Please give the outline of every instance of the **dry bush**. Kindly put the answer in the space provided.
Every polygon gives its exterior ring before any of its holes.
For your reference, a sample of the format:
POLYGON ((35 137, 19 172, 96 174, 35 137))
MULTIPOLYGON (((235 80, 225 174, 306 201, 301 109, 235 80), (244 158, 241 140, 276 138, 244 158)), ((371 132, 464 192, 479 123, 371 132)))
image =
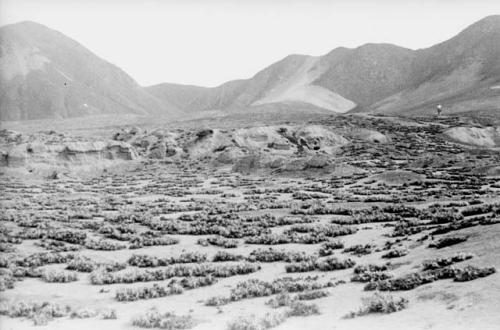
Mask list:
POLYGON ((317 259, 317 256, 313 255, 308 255, 303 252, 296 252, 281 250, 276 250, 272 248, 262 249, 253 250, 247 258, 248 261, 253 262, 275 262, 279 261, 288 262, 294 262, 313 261, 317 259))
POLYGON ((98 315, 98 313, 96 310, 87 308, 80 308, 80 309, 72 311, 70 314, 70 317, 73 318, 80 318, 78 319, 90 318, 94 317, 98 315))
POLYGON ((24 302, 23 301, 10 305, 5 305, 0 311, 0 315, 6 315, 13 318, 27 318, 33 321, 35 325, 46 325, 51 319, 67 316, 71 312, 71 308, 68 305, 64 306, 56 303, 46 302, 39 303, 35 302, 24 302))
POLYGON ((365 287, 365 290, 396 291, 403 290, 410 290, 422 285, 425 284, 444 279, 452 279, 457 282, 474 280, 475 279, 488 276, 496 272, 495 267, 490 267, 480 268, 472 266, 467 266, 462 269, 455 268, 454 266, 447 267, 411 273, 398 278, 376 281, 368 283, 365 287))
POLYGON ((340 249, 344 248, 344 244, 342 241, 338 240, 331 240, 326 242, 325 242, 320 246, 319 253, 320 256, 328 256, 333 254, 335 249, 340 249))
POLYGON ((266 330, 278 326, 286 320, 287 316, 285 313, 269 313, 264 316, 259 318, 254 315, 246 316, 241 316, 232 321, 229 322, 226 329, 229 330, 266 330))
POLYGON ((145 313, 133 319, 132 324, 137 327, 144 328, 155 328, 173 330, 177 330, 190 329, 197 325, 198 322, 190 315, 183 315, 179 316, 172 312, 167 312, 161 313, 155 307, 145 313))
POLYGON ((429 270, 436 269, 452 265, 452 264, 467 260, 468 260, 474 257, 474 255, 470 253, 464 253, 462 252, 446 258, 438 258, 430 260, 427 260, 422 263, 422 266, 423 270, 429 270))
POLYGON ((304 316, 315 315, 320 314, 318 306, 315 304, 309 304, 301 302, 294 302, 290 305, 290 309, 287 313, 288 316, 304 316))
POLYGON ((306 261, 298 263, 294 263, 285 266, 286 272, 288 273, 301 272, 305 272, 317 270, 322 271, 329 271, 340 270, 350 268, 355 265, 355 261, 349 258, 342 260, 335 257, 330 257, 326 258, 312 261, 306 261))
POLYGON ((346 318, 352 318, 357 316, 361 316, 373 313, 393 313, 407 308, 408 304, 408 300, 404 298, 395 298, 390 295, 385 295, 377 292, 372 296, 363 298, 363 306, 356 312, 352 312, 347 315, 346 314, 346 318))
POLYGON ((466 241, 469 237, 461 235, 456 235, 454 236, 449 236, 442 238, 435 242, 432 242, 429 246, 429 247, 433 247, 439 249, 449 246, 458 244, 466 241))
POLYGON ((382 255, 382 258, 396 258, 404 256, 408 254, 409 253, 408 249, 404 248, 395 248, 382 255))
POLYGON ((241 255, 233 254, 226 251, 218 251, 214 256, 212 259, 212 262, 218 262, 235 261, 239 261, 245 258, 241 255))
POLYGON ((219 306, 234 301, 257 297, 263 297, 283 293, 293 293, 321 289, 335 286, 343 282, 341 281, 334 283, 330 281, 324 282, 317 281, 317 277, 301 277, 297 278, 286 277, 276 279, 271 282, 262 281, 257 279, 251 279, 238 283, 231 291, 228 297, 219 296, 210 298, 206 300, 205 305, 212 306, 219 306))
POLYGON ((47 282, 52 283, 66 283, 76 281, 78 280, 78 275, 76 274, 77 273, 60 270, 61 271, 55 270, 47 270, 42 273, 42 279, 47 282))
POLYGON ((277 308, 285 306, 290 306, 296 299, 295 297, 291 295, 287 292, 282 292, 284 293, 280 293, 266 302, 266 305, 268 305, 273 308, 277 308))
POLYGON ((211 275, 214 277, 225 277, 248 274, 260 270, 260 265, 248 263, 240 263, 238 264, 224 265, 204 264, 182 265, 174 265, 161 269, 134 269, 126 271, 114 272, 109 272, 104 269, 100 268, 94 271, 90 275, 90 279, 91 283, 96 285, 120 283, 129 283, 140 282, 159 281, 169 279, 175 277, 201 277, 211 275))
POLYGON ((107 320, 114 320, 118 318, 117 314, 115 309, 106 309, 102 311, 101 311, 100 315, 102 319, 107 320))
POLYGON ((150 299, 183 293, 184 289, 193 289, 214 284, 217 280, 209 274, 208 276, 196 278, 185 278, 181 280, 171 280, 167 285, 155 284, 148 286, 136 288, 121 288, 116 291, 115 295, 115 299, 119 301, 134 301, 142 299, 150 299))

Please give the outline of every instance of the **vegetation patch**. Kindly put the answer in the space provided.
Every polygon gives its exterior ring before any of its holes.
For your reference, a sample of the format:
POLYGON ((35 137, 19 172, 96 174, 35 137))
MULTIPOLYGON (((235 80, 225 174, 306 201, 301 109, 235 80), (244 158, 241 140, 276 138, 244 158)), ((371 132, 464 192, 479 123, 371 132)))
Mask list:
POLYGON ((145 313, 133 319, 132 324, 137 327, 144 328, 153 328, 173 330, 177 330, 190 329, 197 325, 199 322, 190 315, 177 315, 172 312, 159 312, 155 307, 145 313))
POLYGON ((377 292, 373 295, 369 297, 365 297, 362 299, 363 303, 362 307, 356 312, 352 312, 345 316, 345 318, 352 318, 369 314, 376 313, 381 313, 385 314, 397 312, 407 308, 408 304, 408 300, 404 298, 396 298, 391 295, 382 294, 377 292))

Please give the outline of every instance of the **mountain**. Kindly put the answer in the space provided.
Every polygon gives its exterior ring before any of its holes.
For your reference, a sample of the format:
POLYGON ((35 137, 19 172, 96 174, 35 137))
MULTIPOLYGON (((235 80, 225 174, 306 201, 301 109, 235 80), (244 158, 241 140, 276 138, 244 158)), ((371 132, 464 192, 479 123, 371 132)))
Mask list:
POLYGON ((162 114, 173 115, 180 111, 168 101, 158 99, 150 94, 122 70, 100 58, 75 41, 54 30, 33 22, 22 22, 0 28, 0 120, 21 120, 47 118, 64 118, 90 115, 131 113, 136 114, 162 114))
POLYGON ((445 104, 445 112, 460 112, 480 110, 500 111, 500 16, 489 16, 469 27, 452 39, 426 49, 412 50, 388 44, 368 44, 352 49, 340 47, 322 56, 291 55, 261 71, 249 79, 230 82, 214 88, 204 88, 171 84, 164 84, 148 87, 148 91, 160 98, 167 100, 175 98, 180 101, 175 105, 189 111, 198 111, 214 109, 224 109, 229 112, 242 108, 252 112, 256 106, 267 104, 268 111, 273 111, 273 106, 285 102, 289 107, 293 104, 301 108, 306 104, 336 112, 367 112, 401 114, 416 114, 433 112, 437 103, 445 104))
POLYGON ((172 84, 166 83, 148 87, 150 93, 165 100, 174 99, 180 100, 179 107, 192 111, 215 109, 224 109, 228 110, 243 109, 251 110, 255 107, 267 104, 275 104, 282 103, 295 104, 301 107, 305 104, 337 112, 345 112, 355 107, 354 103, 328 89, 312 83, 323 73, 325 68, 319 66, 321 58, 303 55, 290 55, 285 58, 260 71, 250 79, 232 81, 213 88, 205 88, 172 84))
POLYGON ((262 70, 250 79, 233 81, 214 88, 207 88, 170 84, 163 84, 147 87, 151 94, 166 100, 176 100, 179 107, 192 111, 219 109, 233 110, 238 109, 247 109, 267 104, 288 103, 294 103, 301 107, 306 104, 321 108, 338 112, 345 112, 355 107, 354 103, 323 87, 311 84, 322 73, 317 65, 321 58, 302 55, 291 55, 278 62, 262 70))
POLYGON ((301 117, 310 113, 329 113, 362 112, 410 115, 432 113, 438 103, 443 103, 445 113, 472 112, 500 113, 500 15, 487 17, 473 24, 451 39, 426 49, 412 50, 389 44, 368 44, 352 49, 340 47, 322 56, 290 55, 258 72, 252 78, 230 81, 213 88, 167 83, 142 88, 127 74, 115 66, 99 58, 72 39, 36 23, 24 22, 0 28, 0 84, 0 120, 76 117, 95 114, 126 113, 175 116, 180 113, 199 115, 215 109, 218 114, 244 114, 256 117, 268 112, 271 117, 279 115, 286 117, 288 113, 301 117))
POLYGON ((415 54, 412 50, 388 44, 367 44, 354 49, 338 48, 322 57, 323 66, 328 67, 325 71, 314 83, 337 93, 353 101, 359 106, 368 106, 374 102, 391 95, 406 87, 411 76, 411 71, 408 64, 412 62, 415 54))
POLYGON ((500 111, 500 15, 487 17, 467 28, 451 39, 426 49, 415 51, 415 55, 411 65, 408 86, 400 91, 371 105, 371 111, 390 113, 405 113, 424 112, 434 108, 436 103, 444 103, 446 111, 455 112, 496 109, 500 111))

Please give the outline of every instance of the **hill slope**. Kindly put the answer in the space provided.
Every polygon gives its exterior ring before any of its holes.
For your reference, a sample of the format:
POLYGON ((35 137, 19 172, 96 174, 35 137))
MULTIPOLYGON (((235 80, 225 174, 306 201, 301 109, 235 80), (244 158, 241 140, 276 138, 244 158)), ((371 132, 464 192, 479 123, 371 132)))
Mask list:
POLYGON ((171 84, 166 83, 148 87, 150 93, 160 98, 173 101, 178 107, 191 111, 222 109, 232 110, 245 108, 250 111, 252 107, 267 104, 275 104, 284 102, 289 104, 294 102, 298 105, 306 104, 337 112, 345 112, 355 107, 353 102, 327 89, 320 86, 313 85, 312 82, 323 73, 324 68, 317 66, 320 58, 302 55, 291 55, 275 63, 259 72, 250 79, 232 81, 214 88, 208 88, 171 84))
POLYGON ((500 96, 500 16, 490 16, 472 25, 453 38, 429 48, 416 51, 388 44, 367 44, 354 49, 338 48, 323 56, 316 57, 301 55, 291 55, 261 71, 249 79, 230 82, 215 88, 203 88, 170 84, 162 84, 147 88, 155 95, 166 100, 182 97, 179 107, 193 111, 213 109, 223 109, 246 108, 249 112, 256 106, 266 104, 271 105, 284 102, 301 106, 305 104, 337 112, 358 111, 399 114, 416 114, 433 112, 436 103, 444 103, 446 112, 461 112, 483 110, 492 111, 499 110, 500 96))
POLYGON ((156 114, 161 113, 172 114, 178 111, 175 106, 154 97, 137 84, 132 78, 119 68, 101 59, 80 44, 58 32, 33 22, 23 22, 0 28, 0 120, 20 120, 46 118, 63 118, 98 114, 117 113, 156 114))
POLYGON ((0 28, 0 84, 0 120, 18 120, 44 118, 63 118, 99 114, 117 114, 128 113, 150 115, 166 114, 173 115, 181 111, 197 115, 207 110, 214 110, 223 115, 239 113, 260 114, 264 111, 285 116, 288 112, 296 114, 322 111, 339 113, 351 111, 412 115, 433 112, 437 103, 445 104, 445 113, 469 112, 500 112, 500 16, 489 16, 467 28, 452 39, 426 49, 412 50, 388 44, 367 44, 353 49, 337 48, 322 56, 290 55, 262 70, 249 79, 236 80, 211 88, 166 83, 143 88, 122 70, 96 56, 72 39, 36 23, 26 22, 0 28))
POLYGON ((434 107, 436 103, 444 103, 448 112, 458 112, 474 110, 487 110, 493 107, 500 110, 500 46, 500 16, 490 16, 472 25, 453 38, 449 40, 429 48, 416 51, 411 66, 409 86, 394 95, 377 102, 370 107, 376 112, 382 112, 403 113, 428 111, 434 107))

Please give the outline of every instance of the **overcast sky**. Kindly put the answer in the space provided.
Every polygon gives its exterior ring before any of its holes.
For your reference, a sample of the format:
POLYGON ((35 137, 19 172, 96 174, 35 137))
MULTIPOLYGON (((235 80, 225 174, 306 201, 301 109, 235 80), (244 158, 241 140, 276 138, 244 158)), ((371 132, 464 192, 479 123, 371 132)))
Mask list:
POLYGON ((338 46, 354 47, 367 43, 387 42, 414 49, 427 47, 450 38, 469 25, 486 16, 500 13, 500 0, 338 0, 137 0, 0 0, 0 26, 25 20, 32 20, 57 30, 76 40, 101 57, 122 68, 142 85, 170 82, 208 86, 214 86, 233 79, 247 78, 274 62, 292 53, 321 55, 338 46))

